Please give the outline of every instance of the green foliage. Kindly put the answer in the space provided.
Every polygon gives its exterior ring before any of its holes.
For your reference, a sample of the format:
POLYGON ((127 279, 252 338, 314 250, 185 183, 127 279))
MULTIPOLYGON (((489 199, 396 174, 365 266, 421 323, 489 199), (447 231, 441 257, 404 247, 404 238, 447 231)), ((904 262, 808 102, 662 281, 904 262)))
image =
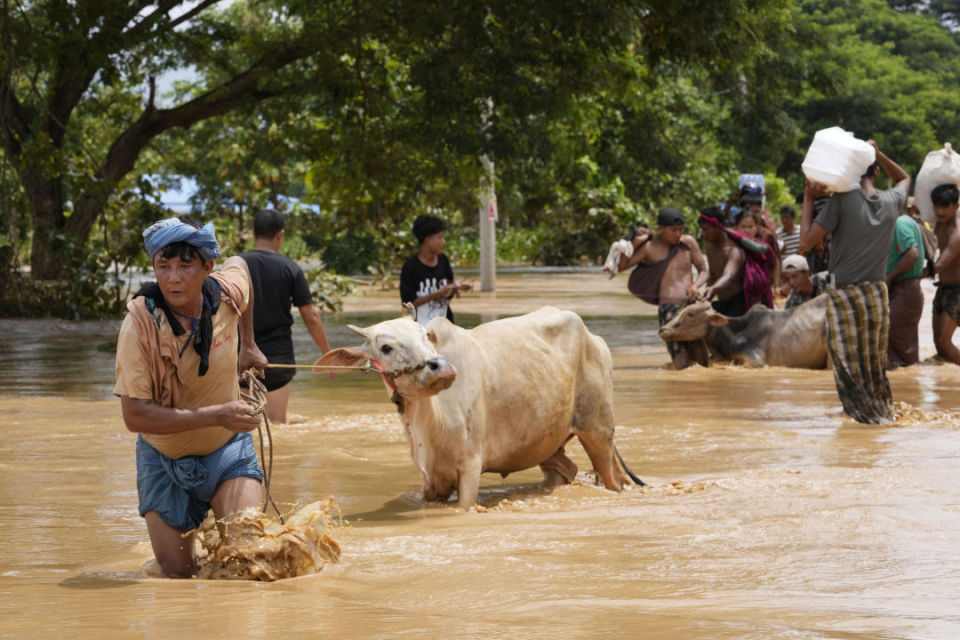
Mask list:
POLYGON ((322 311, 337 312, 342 311, 342 298, 354 294, 357 286, 347 277, 331 273, 322 267, 304 271, 315 303, 322 311))
MULTIPOLYGON (((409 229, 417 213, 433 212, 449 222, 447 252, 457 265, 478 263, 477 214, 482 155, 495 161, 499 212, 497 253, 500 263, 574 264, 599 261, 632 221, 651 225, 659 208, 672 204, 686 213, 690 232, 701 207, 726 200, 741 172, 766 174, 768 208, 775 214, 802 186, 800 163, 815 130, 834 124, 873 139, 909 172, 960 128, 960 41, 955 30, 960 3, 943 0, 737 0, 709 3, 691 0, 520 2, 503 0, 426 3, 239 0, 218 8, 177 1, 148 5, 133 0, 77 0, 71 3, 16 3, 0 10, 0 102, 0 313, 48 311, 69 317, 117 311, 130 291, 129 271, 146 266, 139 232, 166 213, 159 204, 162 186, 184 176, 196 181, 195 215, 214 224, 226 255, 250 247, 252 215, 264 205, 288 215, 286 253, 300 260, 322 260, 337 274, 365 273, 387 286, 395 269, 417 250, 409 229), (167 96, 154 95, 150 77, 186 67, 196 73, 167 96), (29 262, 36 281, 19 270, 29 262)), ((316 277, 332 308, 345 279, 316 277)))

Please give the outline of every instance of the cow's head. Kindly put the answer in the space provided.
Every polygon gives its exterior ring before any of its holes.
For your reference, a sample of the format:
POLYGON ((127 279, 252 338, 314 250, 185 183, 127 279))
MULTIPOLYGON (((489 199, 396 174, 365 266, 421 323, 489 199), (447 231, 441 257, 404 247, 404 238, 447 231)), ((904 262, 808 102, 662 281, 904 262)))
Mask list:
POLYGON ((405 400, 414 400, 435 394, 450 387, 455 380, 457 372, 447 359, 436 351, 437 339, 433 332, 429 333, 409 315, 402 318, 382 322, 365 328, 348 325, 349 329, 363 337, 364 341, 359 347, 333 349, 315 362, 315 371, 321 371, 330 366, 359 366, 368 360, 383 373, 386 382, 405 400))
POLYGON ((719 326, 727 324, 729 321, 727 317, 714 310, 710 303, 705 301, 699 301, 682 308, 677 315, 661 328, 659 334, 662 339, 673 341, 692 341, 705 338, 710 326, 719 326))

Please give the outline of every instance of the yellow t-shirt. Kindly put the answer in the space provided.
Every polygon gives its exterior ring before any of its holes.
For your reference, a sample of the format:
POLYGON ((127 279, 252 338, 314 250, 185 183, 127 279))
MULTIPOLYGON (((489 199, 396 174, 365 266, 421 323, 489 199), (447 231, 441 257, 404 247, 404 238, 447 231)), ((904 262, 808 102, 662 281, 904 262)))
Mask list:
MULTIPOLYGON (((183 384, 174 408, 193 409, 239 400, 239 387, 237 375, 238 331, 239 317, 225 298, 212 319, 213 333, 209 357, 209 369, 203 377, 198 376, 200 357, 192 345, 183 350, 180 367, 183 384)), ((116 382, 113 393, 118 396, 152 400, 154 395, 149 362, 132 316, 128 313, 122 324, 118 338, 116 358, 116 382)), ((171 459, 190 455, 207 455, 221 447, 235 434, 222 426, 212 425, 204 428, 173 434, 141 434, 153 447, 171 459)), ((240 265, 233 264, 212 275, 228 291, 241 292, 232 298, 241 311, 246 309, 249 299, 249 280, 246 273, 240 265)), ((188 332, 175 337, 179 351, 191 336, 188 332)))

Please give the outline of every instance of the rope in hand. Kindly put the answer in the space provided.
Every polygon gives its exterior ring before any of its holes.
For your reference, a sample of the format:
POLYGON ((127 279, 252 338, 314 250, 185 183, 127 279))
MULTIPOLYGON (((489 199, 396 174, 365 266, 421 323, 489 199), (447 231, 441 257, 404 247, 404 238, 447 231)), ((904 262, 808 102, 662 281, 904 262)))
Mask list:
POLYGON ((282 514, 272 497, 270 488, 273 468, 273 443, 269 420, 266 411, 266 396, 267 392, 263 382, 258 376, 258 371, 254 368, 250 368, 243 373, 241 377, 243 382, 248 386, 246 392, 241 386, 240 395, 249 404, 254 407, 255 411, 262 416, 269 445, 269 459, 265 458, 263 427, 257 427, 260 441, 260 457, 264 465, 264 480, 265 498, 262 510, 266 514, 268 504, 272 504, 282 523, 284 519, 282 514))

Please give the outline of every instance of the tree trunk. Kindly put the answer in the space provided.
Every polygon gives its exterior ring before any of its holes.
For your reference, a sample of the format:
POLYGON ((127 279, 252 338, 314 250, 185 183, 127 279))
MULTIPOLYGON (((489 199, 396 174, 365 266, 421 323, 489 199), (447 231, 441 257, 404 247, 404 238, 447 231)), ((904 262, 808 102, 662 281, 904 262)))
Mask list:
POLYGON ((34 180, 32 176, 25 176, 23 182, 31 210, 33 235, 31 250, 31 274, 34 279, 41 280, 59 279, 64 276, 65 265, 58 248, 62 248, 62 243, 57 241, 56 236, 62 233, 64 224, 62 189, 59 177, 46 180, 34 180))

